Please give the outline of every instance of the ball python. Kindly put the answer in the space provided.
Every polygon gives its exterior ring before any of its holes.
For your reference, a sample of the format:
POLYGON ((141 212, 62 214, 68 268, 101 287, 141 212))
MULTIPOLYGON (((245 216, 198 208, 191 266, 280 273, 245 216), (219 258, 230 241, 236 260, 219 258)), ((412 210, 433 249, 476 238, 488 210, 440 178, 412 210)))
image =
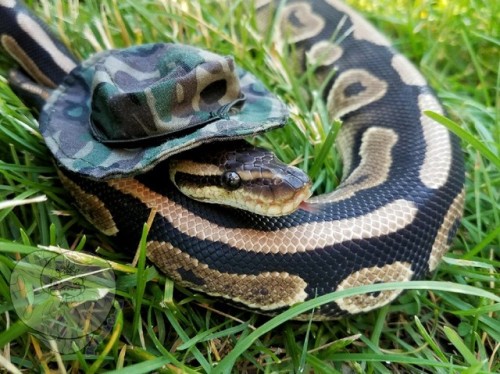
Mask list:
MULTIPOLYGON (((276 313, 292 305, 331 292, 368 284, 419 279, 435 269, 455 234, 462 215, 464 200, 464 165, 458 138, 423 113, 428 109, 443 114, 443 108, 419 71, 402 55, 392 48, 388 40, 360 15, 338 0, 289 1, 279 7, 268 1, 257 1, 259 24, 265 31, 269 21, 274 19, 276 42, 293 51, 299 74, 312 65, 319 80, 329 79, 322 95, 331 120, 339 119, 343 122, 335 144, 344 162, 342 182, 334 192, 310 198, 306 203, 313 209, 299 209, 285 216, 268 217, 237 209, 231 209, 201 203, 182 194, 163 176, 171 174, 168 163, 159 164, 154 169, 133 178, 98 181, 63 171, 60 175, 63 183, 98 228, 115 239, 118 248, 137 241, 151 210, 156 211, 147 242, 148 259, 179 284, 261 313, 276 313)), ((0 0, 0 12, 13 15, 9 27, 0 26, 2 45, 23 62, 21 66, 38 80, 38 85, 25 81, 20 88, 44 100, 48 92, 38 86, 54 87, 76 64, 68 50, 40 28, 30 28, 16 13, 17 1, 0 0), (35 40, 36 51, 24 50, 23 43, 29 39, 35 40), (41 71, 37 67, 48 61, 41 71)), ((401 290, 391 290, 345 298, 325 305, 314 312, 313 319, 324 320, 368 311, 385 305, 397 297, 401 290)), ((207 153, 192 152, 192 158, 217 174, 217 168, 207 164, 207 153)))

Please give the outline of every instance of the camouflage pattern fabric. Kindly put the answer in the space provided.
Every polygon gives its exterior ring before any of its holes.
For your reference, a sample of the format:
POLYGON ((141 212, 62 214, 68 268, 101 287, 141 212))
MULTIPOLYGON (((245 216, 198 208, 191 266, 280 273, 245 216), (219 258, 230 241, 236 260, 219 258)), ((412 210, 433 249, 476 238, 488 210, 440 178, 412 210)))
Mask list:
POLYGON ((89 178, 98 179, 132 176, 150 169, 163 160, 172 155, 210 141, 241 138, 284 125, 288 115, 285 105, 267 90, 253 75, 236 67, 231 57, 224 57, 190 46, 163 43, 138 46, 122 50, 112 50, 99 53, 82 63, 69 74, 48 100, 40 116, 40 129, 50 150, 61 165, 71 171, 78 172, 89 178))

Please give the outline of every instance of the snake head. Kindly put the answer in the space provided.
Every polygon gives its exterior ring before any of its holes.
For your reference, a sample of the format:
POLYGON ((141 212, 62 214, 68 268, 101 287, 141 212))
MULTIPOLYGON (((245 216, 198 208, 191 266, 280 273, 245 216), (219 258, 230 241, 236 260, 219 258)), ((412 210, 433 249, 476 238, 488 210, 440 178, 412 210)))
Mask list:
POLYGON ((309 177, 301 170, 282 162, 271 152, 261 148, 256 148, 243 141, 233 141, 205 145, 177 155, 170 160, 170 178, 176 187, 184 194, 193 199, 204 202, 225 205, 268 216, 277 216, 289 214, 297 209, 311 194, 309 177))

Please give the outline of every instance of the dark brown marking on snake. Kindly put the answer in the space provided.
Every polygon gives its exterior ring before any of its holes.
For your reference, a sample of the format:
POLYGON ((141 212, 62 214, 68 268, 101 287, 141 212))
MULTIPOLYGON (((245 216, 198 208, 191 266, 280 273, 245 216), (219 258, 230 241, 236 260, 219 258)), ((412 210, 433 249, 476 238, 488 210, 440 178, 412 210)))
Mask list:
POLYGON ((9 54, 15 58, 18 63, 36 79, 38 83, 51 88, 55 88, 56 84, 51 80, 41 71, 37 65, 23 49, 22 49, 14 38, 8 35, 1 35, 1 43, 3 47, 7 50, 9 54))
POLYGON ((59 171, 59 176, 64 186, 73 197, 80 211, 85 217, 90 222, 103 233, 110 236, 117 234, 119 230, 114 221, 112 214, 106 207, 103 201, 102 201, 96 196, 85 192, 81 187, 71 180, 61 172, 59 171))
POLYGON ((283 272, 267 272, 256 275, 225 273, 212 269, 178 249, 173 247, 170 243, 151 241, 147 244, 148 252, 148 258, 167 274, 180 284, 205 292, 211 295, 228 298, 244 304, 247 306, 264 310, 273 310, 300 302, 305 300, 307 296, 305 292, 306 284, 300 277, 283 272))

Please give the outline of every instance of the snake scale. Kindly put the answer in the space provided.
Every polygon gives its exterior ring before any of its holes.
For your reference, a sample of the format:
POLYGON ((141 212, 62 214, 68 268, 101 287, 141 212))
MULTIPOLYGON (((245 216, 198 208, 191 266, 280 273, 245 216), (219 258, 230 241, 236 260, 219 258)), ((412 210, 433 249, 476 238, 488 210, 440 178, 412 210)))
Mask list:
MULTIPOLYGON (((334 192, 311 198, 307 203, 312 209, 300 209, 283 217, 266 217, 243 211, 204 204, 185 197, 163 176, 168 175, 168 164, 163 163, 138 177, 103 181, 92 180, 61 170, 61 180, 93 223, 105 233, 114 237, 119 248, 136 243, 152 209, 156 211, 147 242, 148 258, 177 283, 261 312, 275 313, 294 304, 331 292, 367 284, 418 279, 435 269, 457 230, 464 205, 464 166, 458 138, 423 113, 427 110, 443 113, 441 105, 423 77, 407 59, 392 48, 387 39, 350 7, 336 0, 289 1, 275 8, 269 1, 258 1, 259 19, 263 25, 272 18, 276 8, 277 42, 285 46, 293 45, 297 66, 314 65, 317 79, 331 78, 322 94, 331 119, 343 120, 336 144, 344 163, 343 181, 334 192)), ((17 16, 17 1, 0 0, 2 23, 0 30, 2 44, 29 72, 43 65, 35 74, 48 80, 38 80, 43 85, 53 88, 76 63, 62 44, 55 41, 41 28, 31 28, 17 16), (31 38, 39 57, 32 60, 33 52, 22 48, 31 38)), ((387 304, 401 292, 396 290, 344 298, 315 310, 314 319, 329 319, 371 310, 387 304)), ((43 97, 44 90, 36 92, 43 97)))

